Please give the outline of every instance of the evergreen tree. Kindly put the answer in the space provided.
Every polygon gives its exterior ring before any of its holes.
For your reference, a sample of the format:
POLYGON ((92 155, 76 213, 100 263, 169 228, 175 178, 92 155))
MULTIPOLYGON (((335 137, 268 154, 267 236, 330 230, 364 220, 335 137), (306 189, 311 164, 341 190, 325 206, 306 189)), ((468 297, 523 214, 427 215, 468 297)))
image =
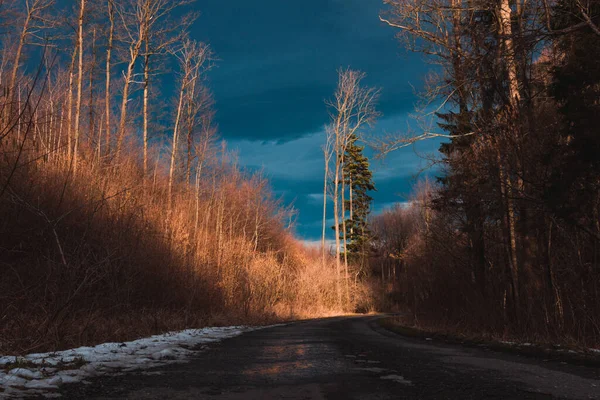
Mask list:
MULTIPOLYGON (((595 231, 600 238, 600 156, 600 135, 598 135, 598 116, 600 112, 600 53, 600 38, 589 26, 569 34, 559 36, 554 43, 561 57, 552 72, 553 81, 550 88, 551 95, 556 99, 563 122, 559 129, 561 140, 553 149, 547 158, 559 159, 558 167, 553 170, 552 182, 546 194, 546 200, 559 216, 590 231, 595 231)), ((555 29, 560 30, 574 25, 585 19, 581 14, 580 3, 572 0, 561 0, 555 8, 555 29)), ((590 7, 588 11, 593 17, 593 22, 600 25, 600 0, 589 2, 590 7)))
POLYGON ((364 268, 366 259, 368 246, 371 238, 371 233, 368 227, 368 219, 370 212, 371 203, 373 199, 369 196, 369 192, 375 190, 368 158, 364 154, 364 146, 357 145, 358 137, 352 137, 345 153, 344 174, 344 179, 345 185, 349 188, 350 196, 346 201, 345 208, 349 213, 346 223, 347 251, 349 259, 364 268))

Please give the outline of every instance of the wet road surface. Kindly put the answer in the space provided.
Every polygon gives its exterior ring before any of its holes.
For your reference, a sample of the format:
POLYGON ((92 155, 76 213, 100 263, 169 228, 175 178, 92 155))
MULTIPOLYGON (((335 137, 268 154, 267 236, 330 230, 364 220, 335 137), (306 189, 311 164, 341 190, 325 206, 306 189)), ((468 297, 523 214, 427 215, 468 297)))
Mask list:
POLYGON ((211 345, 186 364, 176 364, 142 372, 94 379, 91 383, 67 386, 62 393, 66 399, 345 399, 588 399, 600 399, 600 369, 495 352, 481 348, 466 347, 398 336, 380 327, 376 322, 379 317, 343 317, 299 322, 252 332, 211 345))

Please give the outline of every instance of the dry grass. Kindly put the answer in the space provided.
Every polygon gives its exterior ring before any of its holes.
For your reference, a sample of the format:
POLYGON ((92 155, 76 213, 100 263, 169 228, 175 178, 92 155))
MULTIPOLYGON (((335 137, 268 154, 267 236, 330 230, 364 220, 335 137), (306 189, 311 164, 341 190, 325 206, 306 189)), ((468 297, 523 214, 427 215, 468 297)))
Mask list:
MULTIPOLYGON (((31 148, 25 163, 22 158, 6 192, 0 199, 0 260, 3 270, 0 285, 0 353, 23 353, 58 349, 107 341, 121 341, 175 329, 204 326, 245 323, 260 324, 286 319, 331 315, 342 311, 335 299, 336 276, 332 265, 322 266, 318 255, 304 248, 293 238, 284 225, 286 215, 277 201, 273 199, 263 178, 242 173, 232 165, 219 161, 205 168, 198 187, 181 182, 177 185, 171 202, 166 196, 167 178, 159 169, 153 177, 144 177, 136 156, 122 157, 119 162, 94 162, 92 150, 83 150, 78 172, 73 174, 63 156, 46 159, 34 157, 31 148)), ((0 164, 1 176, 6 177, 16 161, 7 156, 0 164)), ((137 154, 133 147, 128 153, 137 154)))

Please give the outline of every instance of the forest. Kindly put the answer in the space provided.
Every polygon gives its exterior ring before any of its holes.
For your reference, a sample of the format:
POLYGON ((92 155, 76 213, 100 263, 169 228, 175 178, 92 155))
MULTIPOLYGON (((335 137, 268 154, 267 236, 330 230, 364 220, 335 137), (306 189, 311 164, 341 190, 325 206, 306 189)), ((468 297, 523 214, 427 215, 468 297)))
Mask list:
POLYGON ((378 103, 382 89, 367 87, 364 73, 341 65, 337 87, 323 106, 329 113, 322 150, 324 159, 322 240, 320 248, 308 248, 294 235, 294 209, 273 191, 266 175, 244 167, 220 135, 209 77, 219 58, 209 44, 193 40, 190 30, 197 17, 191 0, 0 0, 0 354, 25 354, 135 338, 191 327, 264 323, 353 312, 401 311, 408 323, 426 329, 495 338, 592 346, 600 344, 600 156, 600 0, 384 0, 379 22, 397 33, 399 49, 420 53, 432 65, 418 107, 421 131, 373 136, 379 116, 378 103), (372 193, 377 186, 368 155, 381 157, 429 138, 443 141, 430 178, 416 182, 411 200, 377 214, 372 212, 372 193))
POLYGON ((483 337, 506 338, 592 347, 600 343, 600 132, 598 128, 600 105, 600 2, 593 0, 496 0, 492 1, 428 0, 385 0, 389 8, 379 19, 397 32, 397 38, 405 49, 421 53, 434 67, 423 93, 421 109, 429 111, 439 129, 414 135, 396 135, 374 143, 381 155, 430 137, 444 137, 436 177, 418 182, 412 200, 371 218, 370 227, 373 239, 369 262, 373 273, 379 274, 389 300, 403 305, 411 311, 410 323, 430 329, 483 337))
POLYGON ((293 236, 293 210, 274 195, 265 176, 242 167, 220 136, 214 118, 216 108, 207 75, 218 59, 208 44, 192 40, 189 30, 196 17, 190 0, 117 0, 95 1, 14 0, 0 1, 1 41, 0 84, 2 91, 0 114, 0 354, 23 354, 140 337, 183 328, 242 323, 253 324, 338 313, 362 303, 362 309, 372 308, 368 285, 353 284, 352 303, 340 303, 335 290, 340 287, 331 257, 322 258, 319 251, 305 247, 293 236))

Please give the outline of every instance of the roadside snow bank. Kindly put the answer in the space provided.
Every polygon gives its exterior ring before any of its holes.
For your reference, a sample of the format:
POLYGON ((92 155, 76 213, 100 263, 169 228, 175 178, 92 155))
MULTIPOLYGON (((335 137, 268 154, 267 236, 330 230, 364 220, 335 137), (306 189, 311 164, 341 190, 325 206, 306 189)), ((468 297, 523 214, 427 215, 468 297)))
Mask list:
POLYGON ((183 362, 197 350, 205 348, 204 344, 215 342, 261 328, 255 327, 234 326, 184 330, 122 343, 106 343, 91 347, 83 347, 58 352, 31 354, 23 357, 7 356, 0 356, 0 398, 20 398, 26 396, 42 395, 48 397, 59 397, 57 390, 61 384, 81 382, 86 378, 106 374, 113 374, 151 368, 171 363, 183 362))

